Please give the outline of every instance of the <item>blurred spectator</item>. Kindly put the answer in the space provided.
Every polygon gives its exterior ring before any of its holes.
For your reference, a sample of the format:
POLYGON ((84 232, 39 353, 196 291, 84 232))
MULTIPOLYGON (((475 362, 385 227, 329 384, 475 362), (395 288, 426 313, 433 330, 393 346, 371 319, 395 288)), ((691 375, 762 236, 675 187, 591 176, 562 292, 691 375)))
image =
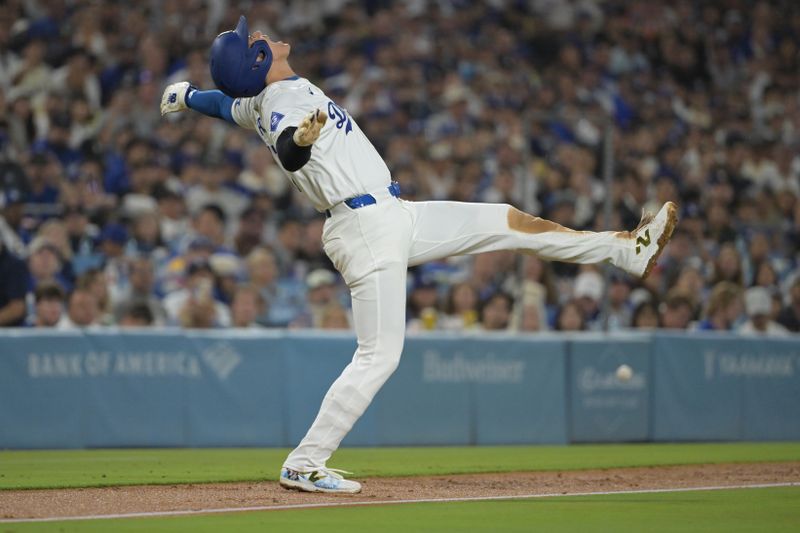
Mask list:
POLYGON ((268 248, 258 247, 250 252, 245 261, 249 280, 259 291, 265 303, 264 313, 258 318, 258 322, 265 326, 273 326, 286 325, 295 317, 297 313, 284 309, 279 309, 273 312, 273 308, 277 303, 279 289, 278 284, 279 271, 274 255, 268 248))
MULTIPOLYGON (((0 243, 13 253, 19 256, 25 256, 25 245, 22 238, 23 230, 22 226, 25 202, 24 193, 16 183, 9 183, 5 179, 2 183, 3 189, 0 193, 0 243)), ((3 165, 1 170, 3 174, 22 172, 18 167, 11 165, 3 165)))
POLYGON ((555 327, 556 331, 581 331, 587 329, 583 313, 579 304, 574 300, 570 300, 560 307, 556 316, 555 327))
POLYGON ((329 307, 333 305, 338 305, 337 276, 332 271, 324 269, 316 269, 309 273, 306 279, 306 308, 303 314, 302 314, 292 322, 292 327, 302 327, 321 328, 324 317, 329 307))
MULTIPOLYGON (((119 294, 124 288, 128 281, 127 260, 124 255, 127 242, 128 242, 128 233, 127 229, 124 225, 116 223, 112 223, 103 228, 98 241, 98 249, 102 255, 104 262, 103 269, 108 285, 111 294, 114 301, 119 300, 119 294)), ((104 313, 107 311, 104 306, 104 313)))
POLYGON ((649 301, 644 301, 635 308, 632 319, 632 326, 636 329, 652 329, 660 327, 660 321, 658 311, 655 305, 649 301))
POLYGON ((680 293, 670 292, 660 307, 660 327, 668 329, 680 329, 684 330, 688 328, 693 318, 694 312, 691 300, 680 293))
POLYGON ((240 281, 242 272, 241 263, 239 259, 234 255, 226 253, 215 253, 210 256, 208 261, 215 278, 214 291, 215 298, 228 306, 233 300, 234 294, 240 281))
POLYGON ((474 329, 479 326, 479 301, 477 292, 471 284, 464 282, 453 285, 449 291, 444 309, 444 313, 440 318, 440 329, 457 330, 465 330, 474 329))
POLYGON ((192 224, 193 234, 186 236, 191 240, 195 237, 206 239, 213 245, 215 251, 227 251, 225 230, 226 226, 226 216, 223 210, 217 205, 213 204, 209 204, 204 206, 194 215, 192 224))
POLYGON ((586 325, 588 329, 596 329, 600 327, 599 321, 600 307, 600 303, 603 298, 604 286, 603 278, 598 272, 592 271, 583 271, 575 279, 574 291, 573 296, 580 309, 583 316, 583 321, 586 325))
POLYGON ((230 323, 230 312, 227 306, 215 300, 213 295, 214 277, 213 271, 207 261, 198 260, 189 264, 187 268, 187 277, 185 287, 167 295, 164 300, 164 306, 168 320, 172 323, 194 328, 213 327, 227 327, 230 323))
POLYGON ((90 269, 80 276, 76 282, 76 288, 82 289, 88 291, 94 296, 97 306, 96 322, 100 325, 110 325, 114 323, 114 316, 112 312, 111 298, 109 292, 109 285, 104 272, 98 269, 90 269))
POLYGON ((791 285, 789 293, 788 304, 781 312, 778 318, 778 322, 790 331, 795 333, 800 332, 800 276, 791 285))
POLYGON ((407 315, 408 329, 413 330, 433 330, 442 328, 441 323, 442 319, 439 307, 439 303, 438 286, 431 276, 419 271, 413 278, 413 285, 408 296, 407 309, 407 315))
POLYGON ((98 325, 99 310, 97 300, 93 293, 87 289, 83 288, 77 288, 69 294, 67 301, 67 314, 62 316, 56 327, 58 329, 66 330, 90 327, 98 325))
POLYGON ((508 329, 510 322, 513 303, 513 298, 508 294, 501 292, 497 292, 486 300, 481 306, 480 315, 480 322, 483 330, 504 330, 508 329))
POLYGON ((714 286, 711 292, 705 314, 705 318, 698 324, 698 329, 703 330, 727 331, 735 328, 742 314, 742 291, 740 287, 734 283, 727 281, 723 281, 714 286))
POLYGON ((632 308, 630 300, 631 289, 624 274, 620 273, 614 273, 611 277, 607 296, 608 300, 608 326, 609 330, 616 330, 630 327, 632 323, 632 308))
MULTIPOLYGON (((280 17, 267 25, 295 47, 293 66, 349 110, 382 154, 407 199, 503 201, 580 230, 606 230, 603 199, 612 199, 611 228, 633 228, 642 209, 673 199, 682 209, 680 225, 650 279, 635 286, 612 278, 608 288, 609 328, 682 324, 683 305, 660 316, 639 297, 646 291, 656 303, 680 293, 694 310, 715 308, 698 327, 728 331, 739 326, 742 302, 720 283, 733 283, 740 292, 755 285, 779 295, 800 271, 800 128, 798 35, 800 4, 795 1, 682 3, 592 2, 464 2, 351 2, 337 9, 306 9, 300 19, 280 17), (607 192, 601 178, 606 161, 600 149, 608 122, 613 126, 615 182, 607 192), (415 36, 414 47, 398 36, 415 36), (489 42, 492 55, 476 44, 489 42)), ((324 221, 284 176, 261 140, 222 122, 192 114, 160 119, 158 102, 163 86, 185 79, 204 89, 212 88, 204 48, 231 23, 217 7, 196 9, 181 31, 176 30, 173 4, 124 2, 99 4, 78 0, 57 12, 13 1, 4 12, 9 28, 0 39, 0 242, 31 266, 28 301, 39 283, 57 281, 68 292, 76 277, 92 268, 104 268, 112 305, 130 299, 129 259, 148 255, 156 270, 155 290, 147 289, 155 324, 161 323, 153 299, 184 289, 187 265, 223 252, 266 264, 268 273, 216 271, 213 297, 229 303, 239 282, 252 281, 268 304, 258 321, 284 327, 303 314, 308 273, 331 266, 319 243, 324 221), (126 20, 124 33, 105 20, 126 20)), ((515 253, 497 252, 438 262, 429 288, 409 287, 409 302, 436 293, 436 304, 425 306, 426 325, 438 328, 469 328, 472 304, 444 313, 438 299, 458 284, 469 283, 483 302, 500 290, 515 295, 512 329, 527 329, 555 320, 558 304, 578 292, 581 312, 594 328, 599 328, 597 284, 573 266, 524 257, 521 271, 515 253)), ((778 315, 796 331, 800 309, 794 298, 778 315)), ((230 11, 249 14, 254 28, 266 15, 231 4, 230 11)), ((421 311, 409 305, 411 329, 422 325, 421 311)), ((341 322, 347 311, 332 310, 331 323, 341 322)), ((473 297, 460 287, 458 299, 473 297)))
POLYGON ((60 250, 45 238, 40 236, 33 240, 29 247, 30 253, 27 263, 30 274, 30 289, 35 290, 40 284, 49 283, 57 283, 65 289, 71 288, 71 284, 62 275, 62 264, 60 250))
POLYGON ((251 205, 242 214, 239 220, 238 232, 234 238, 234 249, 236 253, 243 257, 248 255, 255 247, 263 243, 265 239, 264 235, 265 217, 263 211, 251 205))
POLYGON ((134 303, 127 305, 122 312, 119 321, 119 325, 122 327, 146 327, 154 325, 154 317, 150 308, 145 302, 135 302, 134 303))
POLYGON ((27 282, 28 274, 25 262, 13 255, 1 241, 0 243, 0 327, 17 327, 23 325, 26 313, 25 295, 27 290, 27 282))
POLYGON ((238 328, 257 328, 262 327, 256 321, 258 317, 262 315, 264 311, 264 302, 258 290, 254 287, 250 285, 242 285, 236 288, 231 305, 231 327, 238 328))
POLYGON ((749 319, 738 327, 739 332, 747 334, 758 334, 770 336, 786 336, 789 332, 784 326, 776 322, 771 319, 772 304, 769 292, 764 287, 753 287, 744 292, 745 310, 749 319))
POLYGON ((62 317, 64 310, 65 294, 62 288, 56 284, 49 284, 45 283, 38 286, 34 292, 35 302, 35 313, 31 324, 34 327, 51 328, 57 327, 62 317))
POLYGON ((143 305, 147 307, 151 316, 151 323, 155 325, 164 325, 166 321, 166 313, 160 299, 155 295, 155 271, 153 261, 146 257, 138 257, 130 260, 128 268, 128 283, 124 290, 118 295, 118 299, 114 306, 114 315, 119 323, 126 312, 135 307, 143 305))
POLYGON ((322 329, 335 330, 340 330, 351 329, 351 322, 350 315, 347 310, 337 303, 333 303, 325 308, 322 314, 319 327, 322 329))

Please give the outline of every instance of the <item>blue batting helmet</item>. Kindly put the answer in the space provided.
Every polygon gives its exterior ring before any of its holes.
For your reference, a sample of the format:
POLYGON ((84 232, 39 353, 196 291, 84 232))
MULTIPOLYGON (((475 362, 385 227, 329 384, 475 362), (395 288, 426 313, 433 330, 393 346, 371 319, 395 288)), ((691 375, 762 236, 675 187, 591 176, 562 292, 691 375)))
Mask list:
POLYGON ((249 35, 246 18, 242 15, 235 30, 222 33, 216 37, 211 47, 210 60, 210 68, 212 79, 220 90, 231 97, 248 97, 258 95, 266 85, 266 76, 272 64, 273 57, 271 49, 265 41, 256 41, 252 47, 248 46, 249 35))

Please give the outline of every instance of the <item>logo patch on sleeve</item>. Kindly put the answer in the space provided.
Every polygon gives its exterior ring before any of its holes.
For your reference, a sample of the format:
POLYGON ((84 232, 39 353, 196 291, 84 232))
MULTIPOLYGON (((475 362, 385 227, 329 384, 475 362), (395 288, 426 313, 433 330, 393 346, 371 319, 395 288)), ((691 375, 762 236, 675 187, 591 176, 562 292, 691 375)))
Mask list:
POLYGON ((270 120, 270 130, 271 132, 275 132, 280 122, 284 117, 284 115, 280 113, 276 112, 272 112, 270 120))

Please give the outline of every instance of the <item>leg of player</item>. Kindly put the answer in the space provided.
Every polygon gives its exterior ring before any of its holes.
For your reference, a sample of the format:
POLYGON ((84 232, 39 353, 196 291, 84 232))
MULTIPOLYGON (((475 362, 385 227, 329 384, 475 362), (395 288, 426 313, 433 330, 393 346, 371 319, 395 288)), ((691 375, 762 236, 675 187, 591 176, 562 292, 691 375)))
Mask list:
POLYGON ((491 204, 448 202, 406 202, 412 207, 415 217, 409 265, 414 265, 455 255, 472 254, 505 249, 516 249, 534 253, 545 259, 584 264, 608 262, 638 277, 646 277, 654 265, 661 251, 668 241, 677 221, 677 208, 674 203, 668 201, 655 216, 645 216, 635 231, 603 232, 575 231, 550 221, 524 213, 507 204, 491 204))
POLYGON ((353 359, 326 394, 317 417, 301 442, 285 461, 280 478, 281 485, 288 488, 312 492, 352 493, 360 491, 360 483, 342 478, 337 472, 326 467, 327 461, 398 365, 404 342, 406 283, 411 216, 398 200, 392 199, 392 205, 368 207, 345 214, 343 222, 333 217, 333 229, 324 231, 325 250, 342 273, 351 289, 354 323, 358 344, 353 359))

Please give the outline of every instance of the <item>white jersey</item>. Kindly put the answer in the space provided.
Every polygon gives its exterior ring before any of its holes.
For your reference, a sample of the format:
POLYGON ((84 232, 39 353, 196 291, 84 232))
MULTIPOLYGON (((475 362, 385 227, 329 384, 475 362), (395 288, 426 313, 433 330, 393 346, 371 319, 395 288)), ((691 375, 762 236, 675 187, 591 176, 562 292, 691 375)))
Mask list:
POLYGON ((349 114, 325 95, 323 91, 306 79, 293 77, 286 80, 271 83, 259 95, 249 98, 237 98, 232 108, 232 115, 237 124, 245 128, 256 130, 261 138, 268 146, 276 162, 295 186, 309 197, 316 209, 322 212, 347 199, 389 186, 391 182, 390 172, 380 155, 349 114), (277 154, 276 145, 278 138, 286 127, 297 127, 306 115, 317 108, 328 113, 328 120, 312 147, 310 159, 302 168, 295 172, 286 171, 281 164, 277 154))

